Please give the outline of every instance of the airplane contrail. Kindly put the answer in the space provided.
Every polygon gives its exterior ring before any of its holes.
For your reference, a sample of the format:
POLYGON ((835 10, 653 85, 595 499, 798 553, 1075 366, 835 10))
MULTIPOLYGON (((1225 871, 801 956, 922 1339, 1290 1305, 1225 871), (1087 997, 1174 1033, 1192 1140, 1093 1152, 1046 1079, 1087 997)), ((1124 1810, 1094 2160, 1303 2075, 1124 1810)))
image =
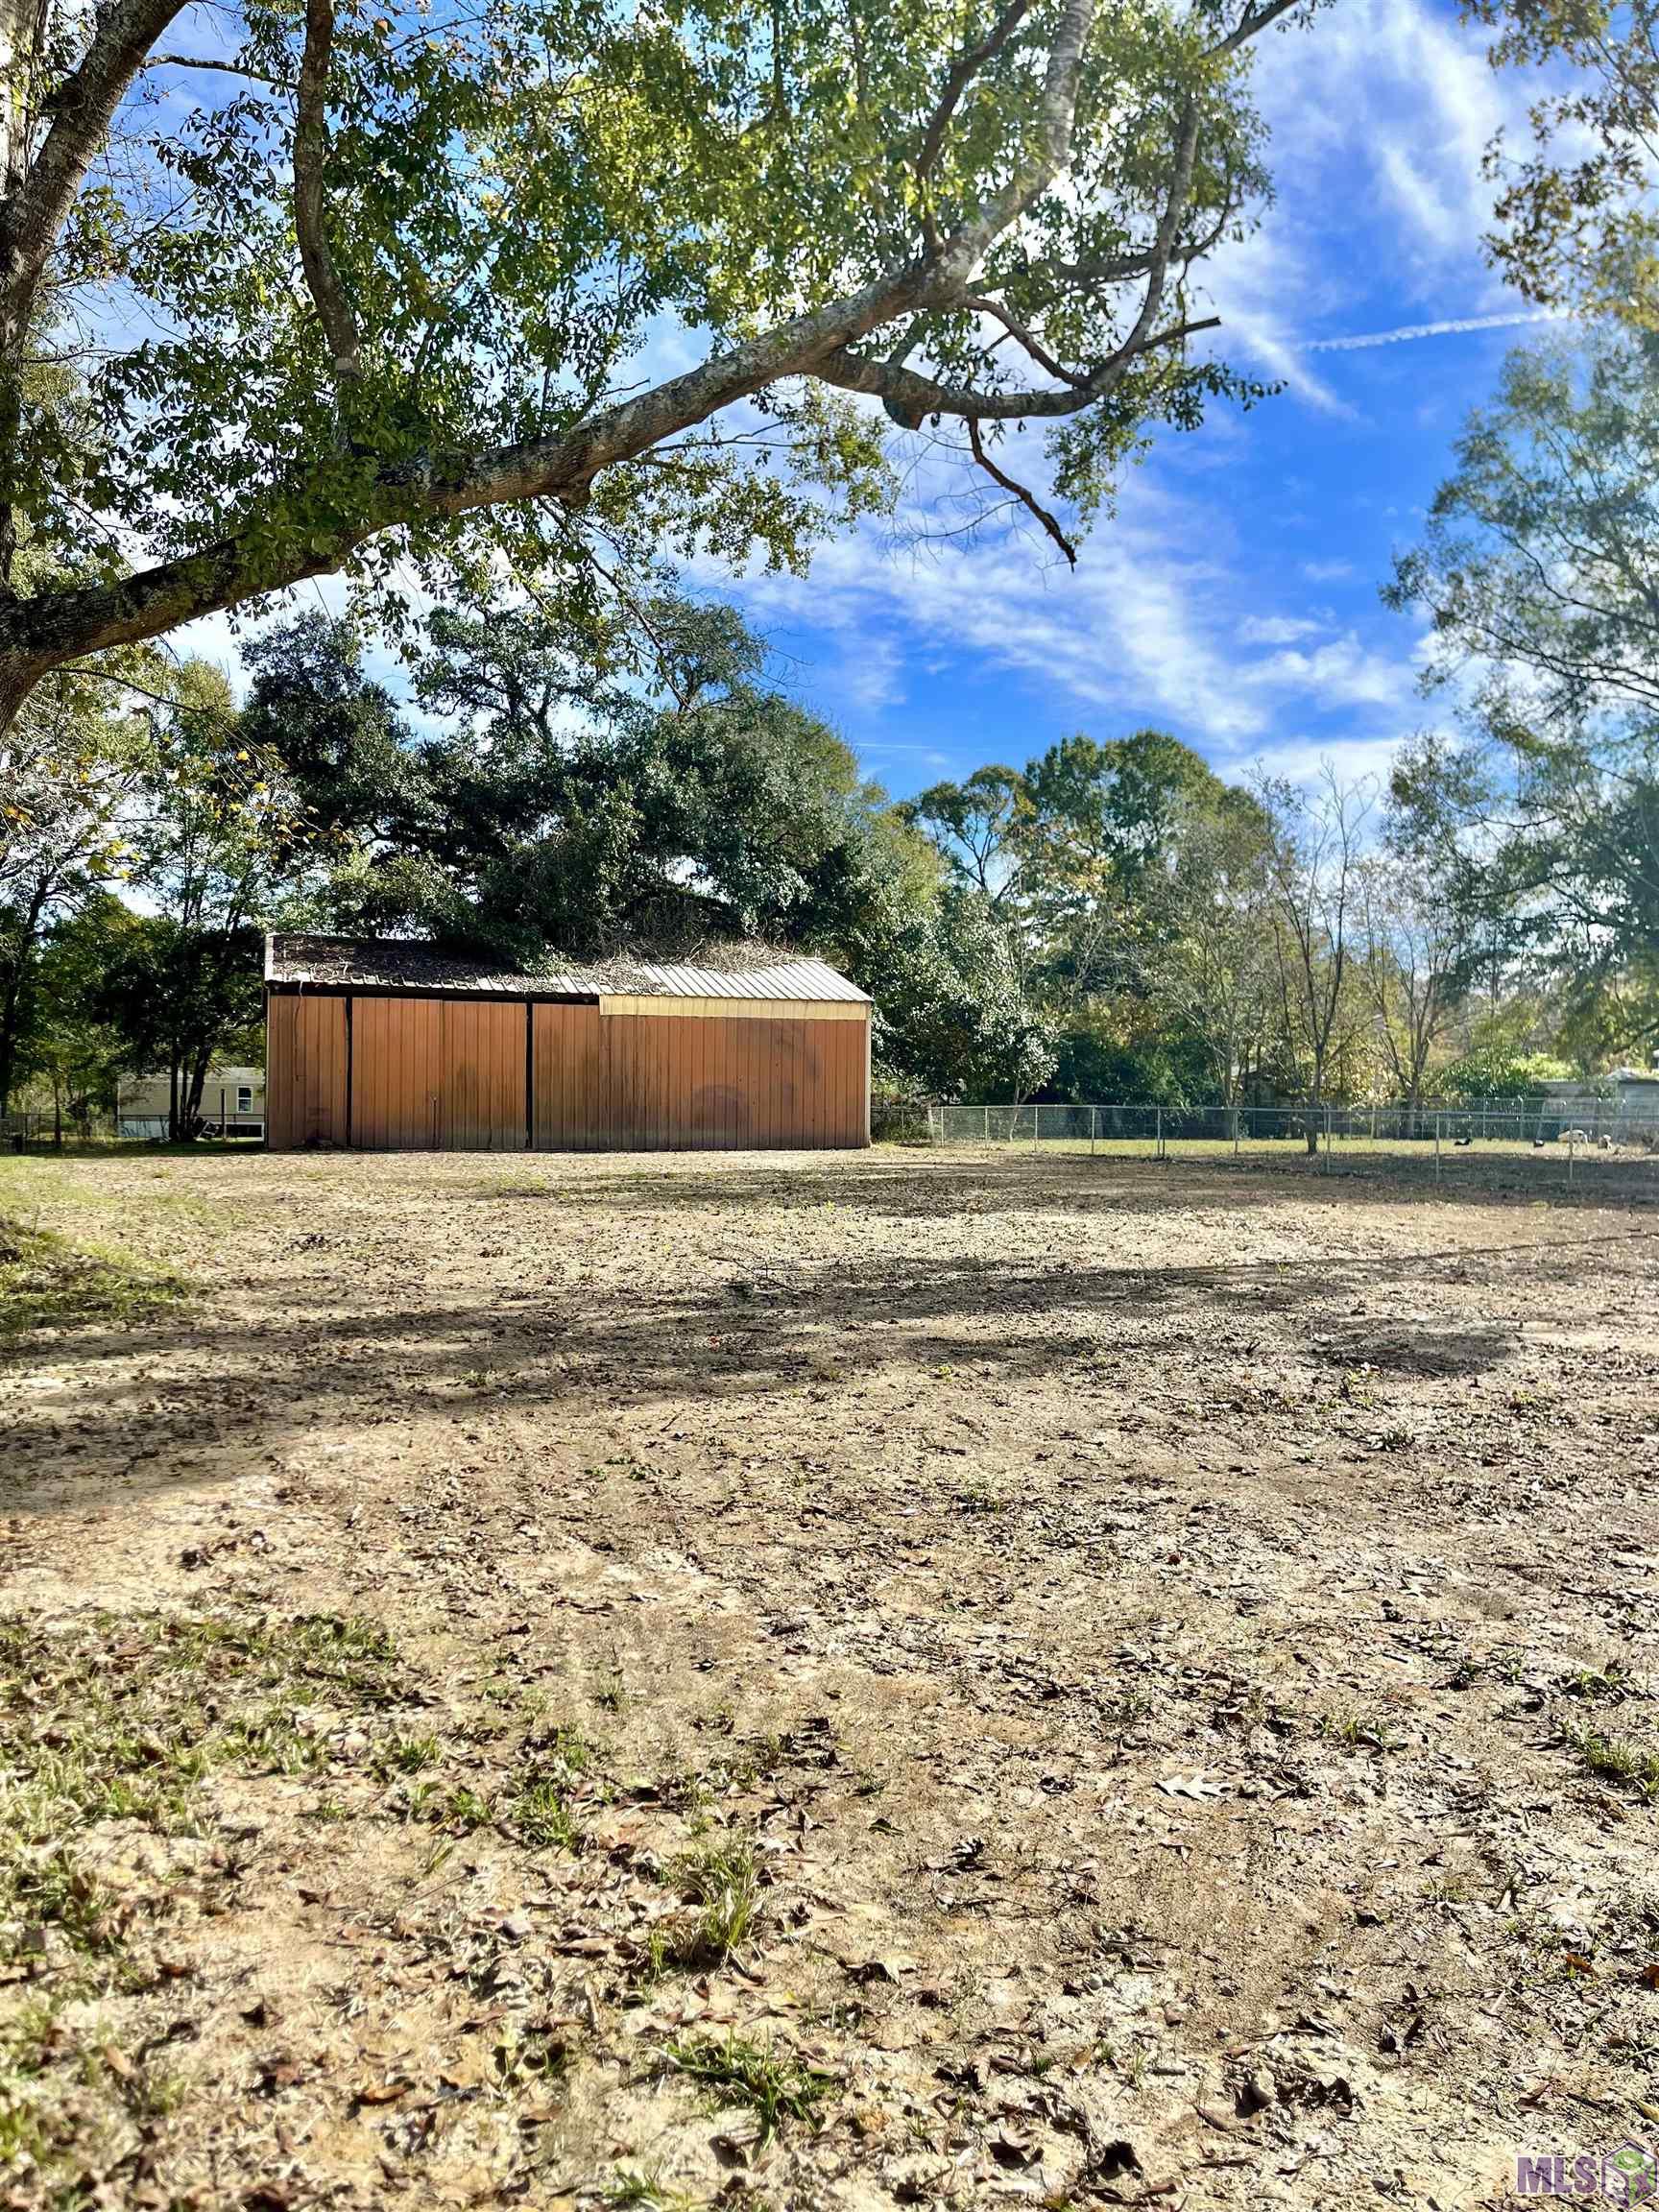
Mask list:
POLYGON ((1498 328, 1528 326, 1567 319, 1567 310, 1545 309, 1524 313, 1503 313, 1445 320, 1378 332, 1305 341, 1293 349, 1309 353, 1357 350, 1440 336, 1498 328))

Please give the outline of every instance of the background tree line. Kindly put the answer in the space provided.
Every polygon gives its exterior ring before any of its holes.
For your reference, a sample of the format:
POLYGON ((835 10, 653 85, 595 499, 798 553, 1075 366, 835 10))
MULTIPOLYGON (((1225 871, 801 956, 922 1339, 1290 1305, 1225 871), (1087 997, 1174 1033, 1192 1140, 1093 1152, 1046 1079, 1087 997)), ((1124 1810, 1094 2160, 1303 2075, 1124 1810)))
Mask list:
MULTIPOLYGON (((831 730, 767 682, 765 648, 731 608, 669 589, 473 614, 439 610, 406 649, 408 703, 370 676, 350 629, 311 613, 250 639, 239 706, 219 672, 139 648, 111 672, 51 678, 19 715, 0 829, 0 1087, 69 1118, 108 1104, 123 1070, 171 1071, 174 1127, 195 1126, 210 1060, 260 1059, 260 933, 271 926, 427 937, 516 969, 640 948, 685 958, 713 940, 801 946, 842 965, 876 998, 878 1078, 907 1095, 1239 1103, 1503 1094, 1650 1048, 1659 1031, 1652 752, 1641 691, 1646 613, 1635 580, 1586 629, 1584 590, 1558 573, 1527 602, 1516 570, 1540 571, 1519 531, 1583 532, 1569 423, 1600 488, 1619 465, 1647 480, 1654 349, 1637 338, 1581 354, 1517 356, 1497 408, 1472 425, 1422 546, 1402 562, 1394 595, 1432 606, 1441 654, 1431 680, 1457 687, 1458 725, 1405 744, 1382 789, 1326 773, 1310 791, 1264 775, 1232 785, 1167 733, 1065 737, 1021 768, 991 764, 895 805, 831 730), (1488 652, 1496 620, 1505 622, 1502 680, 1488 652)), ((1619 523, 1626 566, 1638 550, 1633 499, 1619 523)))

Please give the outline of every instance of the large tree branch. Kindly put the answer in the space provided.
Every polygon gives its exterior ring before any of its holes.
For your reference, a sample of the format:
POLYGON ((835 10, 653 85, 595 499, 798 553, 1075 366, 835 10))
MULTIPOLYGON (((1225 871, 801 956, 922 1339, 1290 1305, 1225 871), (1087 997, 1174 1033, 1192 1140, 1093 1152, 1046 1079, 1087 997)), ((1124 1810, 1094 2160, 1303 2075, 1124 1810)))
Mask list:
POLYGON ((431 456, 383 471, 366 486, 356 521, 334 526, 321 544, 304 526, 302 507, 288 517, 278 505, 210 546, 111 583, 0 604, 0 728, 43 673, 84 654, 154 637, 192 618, 337 569, 362 544, 381 531, 533 498, 553 498, 574 511, 586 504, 593 479, 604 469, 636 458, 784 376, 820 373, 820 362, 904 312, 927 278, 926 264, 913 264, 854 294, 796 318, 640 395, 617 403, 555 436, 467 454, 431 456))
POLYGON ((1096 0, 1066 0, 1048 51, 1035 145, 1030 155, 977 213, 962 221, 937 252, 934 284, 925 304, 950 305, 967 290, 988 248, 1041 199, 1068 167, 1074 129, 1083 57, 1095 13, 1096 0))
MULTIPOLYGON (((196 552, 108 584, 0 605, 0 728, 43 673, 85 654, 154 637, 200 616, 338 569, 359 546, 385 530, 535 498, 557 499, 573 512, 586 504, 592 481, 602 470, 648 453, 672 436, 785 375, 802 374, 886 397, 878 379, 895 376, 921 393, 918 417, 936 410, 975 420, 1074 413, 1110 387, 1097 373, 1087 391, 994 395, 952 390, 853 353, 849 340, 890 320, 904 304, 901 279, 890 279, 739 348, 553 438, 518 443, 470 455, 433 457, 376 478, 355 524, 337 526, 321 546, 298 529, 285 541, 281 516, 261 515, 254 525, 196 552)), ((1162 332, 1141 349, 1172 342, 1201 323, 1162 332)))
MULTIPOLYGON (((1188 321, 1154 328, 1190 198, 1198 126, 1196 103, 1184 112, 1163 217, 1145 265, 1146 289, 1132 329, 1104 361, 1068 375, 1055 364, 1062 390, 986 393, 951 386, 908 369, 903 346, 887 362, 864 356, 859 342, 914 317, 913 339, 934 313, 958 311, 971 299, 983 256, 1063 175, 1070 159, 1084 54, 1098 0, 1060 0, 1033 134, 1011 175, 937 245, 855 290, 717 354, 694 370, 577 421, 556 434, 474 452, 431 454, 379 468, 365 454, 352 513, 338 520, 338 486, 321 532, 301 469, 217 542, 113 582, 0 602, 0 730, 45 671, 101 650, 152 638, 195 617, 337 569, 376 534, 520 501, 547 498, 578 511, 601 471, 631 462, 785 377, 806 377, 880 397, 901 421, 947 413, 978 424, 996 420, 1070 417, 1107 395, 1134 358, 1207 325, 1188 321)), ((181 0, 112 0, 90 53, 67 89, 47 146, 27 185, 27 238, 51 240, 123 88, 181 0)), ((341 379, 349 382, 361 367, 361 334, 328 252, 324 216, 327 81, 333 0, 306 0, 306 38, 294 161, 297 224, 307 280, 341 379)), ((1232 37, 1236 44, 1287 11, 1293 0, 1257 0, 1232 37)), ((941 101, 947 123, 963 94, 949 82, 941 101)), ((998 26, 1005 42, 1021 20, 1006 6, 998 26)), ((16 204, 5 210, 17 237, 16 204)))
POLYGON ((328 146, 326 97, 334 24, 333 0, 306 0, 304 44, 300 78, 293 156, 295 222, 303 273, 332 356, 335 384, 342 394, 362 380, 362 342, 355 317, 340 281, 327 238, 325 199, 325 177, 328 146))
POLYGON ((1207 51, 1210 58, 1234 54, 1276 21, 1302 4, 1302 0, 1251 0, 1251 4, 1246 6, 1234 29, 1213 43, 1207 51))
POLYGON ((148 48, 185 0, 116 0, 97 13, 91 42, 79 66, 55 89, 54 118, 36 154, 28 158, 34 124, 32 88, 46 65, 38 49, 47 33, 47 10, 14 5, 5 9, 0 87, 0 603, 12 598, 18 535, 13 467, 23 440, 23 356, 46 265, 98 150, 148 48))
POLYGON ((891 418, 902 427, 915 429, 933 415, 983 421, 1053 420, 1072 417, 1110 394, 1135 356, 1173 344, 1218 324, 1218 317, 1184 321, 1144 338, 1133 351, 1121 346, 1082 381, 1061 389, 1024 388, 985 391, 969 386, 950 384, 863 354, 849 346, 827 356, 811 373, 838 387, 882 399, 891 418))
POLYGON ((146 71, 170 67, 187 70, 223 73, 286 92, 297 90, 297 80, 272 76, 249 66, 242 60, 169 53, 150 55, 141 66, 146 71))
POLYGON ((57 90, 52 103, 55 121, 18 186, 0 206, 0 311, 7 332, 26 326, 40 277, 91 163, 105 140, 118 106, 159 33, 181 12, 186 0, 117 0, 98 13, 96 31, 82 62, 57 90))
POLYGON ((1087 381, 1085 373, 1067 369, 1019 319, 1001 302, 992 297, 971 297, 962 303, 970 310, 988 315, 999 323, 1033 361, 1047 373, 1073 385, 1080 385, 1087 381))
POLYGON ((971 418, 968 426, 971 450, 977 465, 1003 490, 1026 509, 1059 548, 1071 567, 1075 568, 1077 561, 1076 546, 1067 538, 1054 515, 1043 506, 1028 489, 999 468, 985 449, 978 422, 971 418))

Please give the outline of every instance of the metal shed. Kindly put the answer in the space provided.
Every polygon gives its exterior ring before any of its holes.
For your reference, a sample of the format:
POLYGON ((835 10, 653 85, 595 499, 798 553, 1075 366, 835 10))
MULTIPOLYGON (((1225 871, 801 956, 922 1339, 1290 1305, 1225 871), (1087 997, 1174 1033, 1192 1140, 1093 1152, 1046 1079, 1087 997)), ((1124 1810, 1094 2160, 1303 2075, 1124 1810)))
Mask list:
POLYGON ((534 975, 497 973, 418 942, 276 934, 266 939, 267 1144, 277 1151, 324 1145, 370 1150, 565 1150, 860 1147, 869 1143, 870 999, 836 970, 817 960, 753 954, 714 968, 622 960, 534 975))

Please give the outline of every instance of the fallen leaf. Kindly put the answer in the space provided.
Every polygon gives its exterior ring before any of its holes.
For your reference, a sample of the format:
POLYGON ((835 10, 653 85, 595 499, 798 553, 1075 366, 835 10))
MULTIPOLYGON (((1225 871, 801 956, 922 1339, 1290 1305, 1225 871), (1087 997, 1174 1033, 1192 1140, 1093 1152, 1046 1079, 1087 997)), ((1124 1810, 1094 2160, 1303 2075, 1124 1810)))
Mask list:
POLYGON ((1199 1770, 1194 1770, 1189 1773, 1179 1773, 1160 1779, 1158 1788, 1166 1794, 1197 1800, 1215 1799, 1224 1794, 1227 1784, 1199 1770))

